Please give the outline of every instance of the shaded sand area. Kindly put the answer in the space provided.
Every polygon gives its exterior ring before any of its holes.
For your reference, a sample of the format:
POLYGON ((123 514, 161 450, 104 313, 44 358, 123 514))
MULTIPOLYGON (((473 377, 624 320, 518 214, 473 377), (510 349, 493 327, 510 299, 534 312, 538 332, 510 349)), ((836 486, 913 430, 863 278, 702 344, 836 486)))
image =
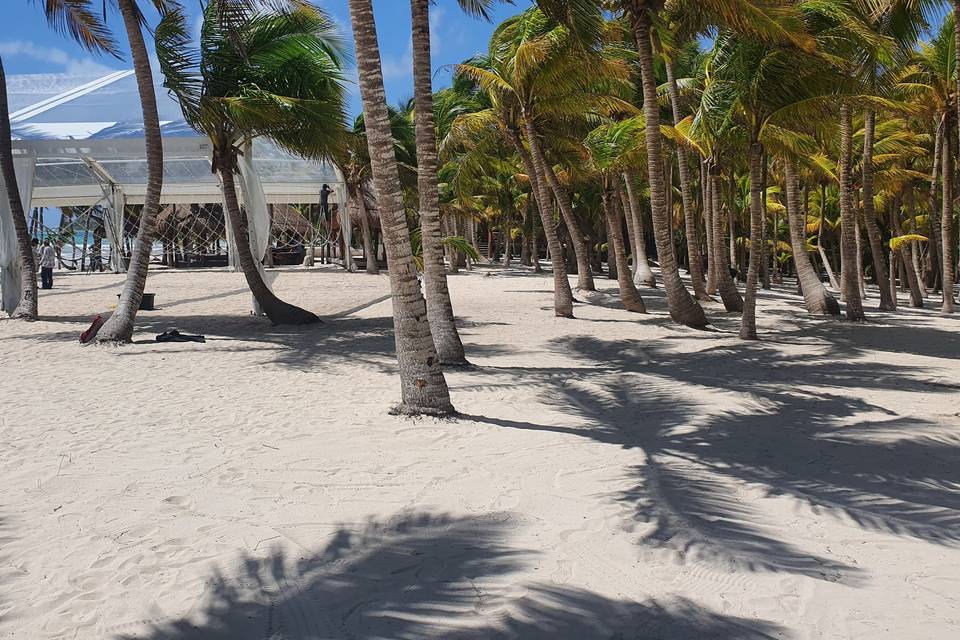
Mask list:
POLYGON ((737 340, 738 318, 708 304, 715 331, 698 332, 667 323, 662 291, 643 291, 653 314, 641 317, 597 304, 577 304, 575 321, 553 318, 549 279, 521 272, 481 271, 450 278, 472 369, 447 374, 460 421, 409 420, 386 415, 397 396, 387 279, 333 270, 280 272, 275 286, 281 295, 326 317, 323 326, 281 330, 247 314, 249 298, 241 275, 223 272, 173 272, 152 274, 147 290, 158 292, 157 311, 142 313, 134 346, 80 348, 75 340, 93 313, 109 308, 119 288, 118 276, 61 276, 40 301, 48 320, 32 324, 0 320, 0 487, 0 639, 178 638, 216 640, 471 638, 784 638, 945 639, 960 637, 960 320, 942 318, 934 311, 873 314, 867 327, 808 318, 788 288, 761 295, 758 343, 737 340), (153 335, 170 328, 207 335, 207 344, 154 344, 153 335))

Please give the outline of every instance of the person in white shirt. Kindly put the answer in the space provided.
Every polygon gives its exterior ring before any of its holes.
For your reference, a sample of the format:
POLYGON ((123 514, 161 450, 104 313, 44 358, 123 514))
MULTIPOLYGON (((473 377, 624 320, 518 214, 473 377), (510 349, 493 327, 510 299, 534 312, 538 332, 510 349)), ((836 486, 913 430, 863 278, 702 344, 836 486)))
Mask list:
POLYGON ((56 263, 55 249, 51 245, 49 239, 44 239, 40 254, 40 259, 39 263, 41 275, 41 289, 52 289, 53 285, 53 270, 56 263))

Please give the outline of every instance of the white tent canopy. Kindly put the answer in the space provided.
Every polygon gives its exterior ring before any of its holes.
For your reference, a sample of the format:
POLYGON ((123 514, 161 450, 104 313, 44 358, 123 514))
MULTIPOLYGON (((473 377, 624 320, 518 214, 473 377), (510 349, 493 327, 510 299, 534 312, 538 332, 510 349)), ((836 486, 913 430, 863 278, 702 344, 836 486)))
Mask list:
MULTIPOLYGON (((99 76, 42 74, 8 76, 14 154, 19 171, 32 177, 32 187, 23 202, 28 216, 32 207, 72 208, 97 207, 103 214, 107 241, 119 248, 124 232, 124 206, 143 204, 146 192, 147 172, 139 96, 132 70, 123 70, 99 76)), ((294 156, 263 140, 255 140, 243 159, 244 179, 239 180, 240 196, 255 233, 251 235, 252 248, 261 256, 266 255, 270 226, 269 204, 318 204, 322 187, 326 184, 333 190, 327 202, 338 205, 342 234, 348 248, 350 241, 350 218, 347 213, 345 184, 339 170, 330 162, 308 161, 294 156)), ((198 135, 184 122, 178 105, 158 86, 156 91, 163 133, 164 171, 161 205, 190 205, 222 203, 222 194, 218 177, 211 170, 212 144, 198 135)), ((123 267, 118 251, 112 251, 110 261, 115 272, 123 267)), ((0 221, 4 237, 12 233, 12 220, 0 221)), ((7 260, 0 268, 7 272, 18 269, 15 260, 7 260)), ((354 269, 349 249, 344 257, 344 267, 354 269)), ((15 278, 3 278, 8 290, 15 278)))

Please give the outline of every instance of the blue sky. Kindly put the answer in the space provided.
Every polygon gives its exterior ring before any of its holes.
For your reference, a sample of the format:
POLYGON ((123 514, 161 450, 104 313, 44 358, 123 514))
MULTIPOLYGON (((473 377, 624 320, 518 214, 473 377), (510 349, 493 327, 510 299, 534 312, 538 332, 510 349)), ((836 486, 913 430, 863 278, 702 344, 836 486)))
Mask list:
MULTIPOLYGON (((22 0, 5 0, 3 16, 5 25, 0 36, 0 51, 7 74, 85 72, 130 68, 129 59, 123 60, 92 56, 48 27, 37 4, 22 0)), ((450 72, 446 67, 486 49, 488 39, 496 23, 530 5, 530 0, 515 0, 515 6, 504 4, 496 9, 491 23, 463 15, 455 0, 437 0, 431 10, 433 48, 434 86, 439 88, 449 83, 450 72)), ((375 10, 388 99, 393 103, 412 96, 412 81, 409 1, 405 0, 373 0, 375 10)), ((341 25, 345 40, 352 44, 347 0, 314 0, 315 4, 325 10, 341 25)), ((126 43, 119 15, 108 14, 109 23, 120 42, 126 43)), ((361 111, 359 94, 354 85, 350 93, 350 112, 355 115, 361 111)), ((182 0, 199 22, 199 0, 182 0)))

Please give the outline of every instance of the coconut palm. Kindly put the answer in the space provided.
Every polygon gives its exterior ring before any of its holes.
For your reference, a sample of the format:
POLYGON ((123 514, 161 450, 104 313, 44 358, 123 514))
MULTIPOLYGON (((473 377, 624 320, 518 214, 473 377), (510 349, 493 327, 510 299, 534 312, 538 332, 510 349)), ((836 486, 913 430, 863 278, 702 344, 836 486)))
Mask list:
POLYGON ((179 9, 169 12, 159 25, 156 38, 158 56, 168 87, 181 105, 186 120, 193 128, 209 137, 213 147, 213 169, 221 179, 225 205, 236 240, 238 260, 252 294, 273 324, 305 324, 319 321, 316 315, 279 299, 265 283, 259 264, 260 256, 253 256, 249 240, 249 222, 238 201, 235 181, 239 156, 253 139, 261 136, 292 152, 307 158, 332 157, 339 141, 344 117, 340 43, 330 18, 315 8, 295 2, 274 2, 274 11, 247 5, 246 0, 221 0, 207 4, 197 50, 191 50, 185 13, 179 9))
POLYGON ((13 222, 17 245, 20 274, 20 292, 18 304, 10 313, 11 317, 29 320, 36 320, 38 316, 38 294, 36 273, 37 269, 31 244, 31 240, 14 166, 5 73, 2 58, 0 58, 0 174, 3 180, 13 222))
POLYGON ((454 412, 433 339, 426 311, 426 304, 417 282, 417 275, 404 208, 399 175, 390 127, 390 121, 385 96, 379 47, 371 0, 348 0, 355 44, 361 94, 363 103, 372 177, 377 195, 383 235, 386 246, 393 300, 395 336, 400 373, 402 402, 397 410, 404 413, 444 415, 454 412))
MULTIPOLYGON (((145 20, 137 0, 114 0, 122 16, 132 57, 143 118, 147 175, 146 193, 136 239, 129 261, 125 281, 117 308, 97 334, 97 339, 102 342, 125 343, 132 340, 135 319, 144 292, 154 238, 163 178, 163 150, 152 70, 142 30, 145 20)), ((162 16, 180 7, 175 0, 146 0, 145 4, 152 4, 162 16)), ((48 18, 51 8, 76 3, 62 2, 47 2, 48 18)))
MULTIPOLYGON (((456 327, 448 288, 443 249, 439 198, 437 136, 433 100, 429 0, 411 0, 412 41, 417 159, 419 216, 422 240, 427 313, 439 357, 443 365, 466 365, 464 348, 456 327)), ((486 17, 493 0, 459 0, 460 6, 467 12, 486 17)))
MULTIPOLYGON (((132 339, 134 321, 145 286, 156 225, 163 174, 163 153, 152 73, 142 30, 145 20, 137 0, 113 0, 123 19, 134 67, 143 117, 147 167, 147 185, 144 207, 118 307, 98 333, 98 340, 117 343, 128 342, 132 339)), ((67 33, 87 49, 115 54, 116 50, 104 25, 97 18, 95 7, 98 3, 88 0, 51 0, 43 4, 48 22, 59 31, 67 33)), ((162 15, 179 5, 175 0, 145 0, 162 15)), ((101 5, 105 14, 106 2, 101 5)))

